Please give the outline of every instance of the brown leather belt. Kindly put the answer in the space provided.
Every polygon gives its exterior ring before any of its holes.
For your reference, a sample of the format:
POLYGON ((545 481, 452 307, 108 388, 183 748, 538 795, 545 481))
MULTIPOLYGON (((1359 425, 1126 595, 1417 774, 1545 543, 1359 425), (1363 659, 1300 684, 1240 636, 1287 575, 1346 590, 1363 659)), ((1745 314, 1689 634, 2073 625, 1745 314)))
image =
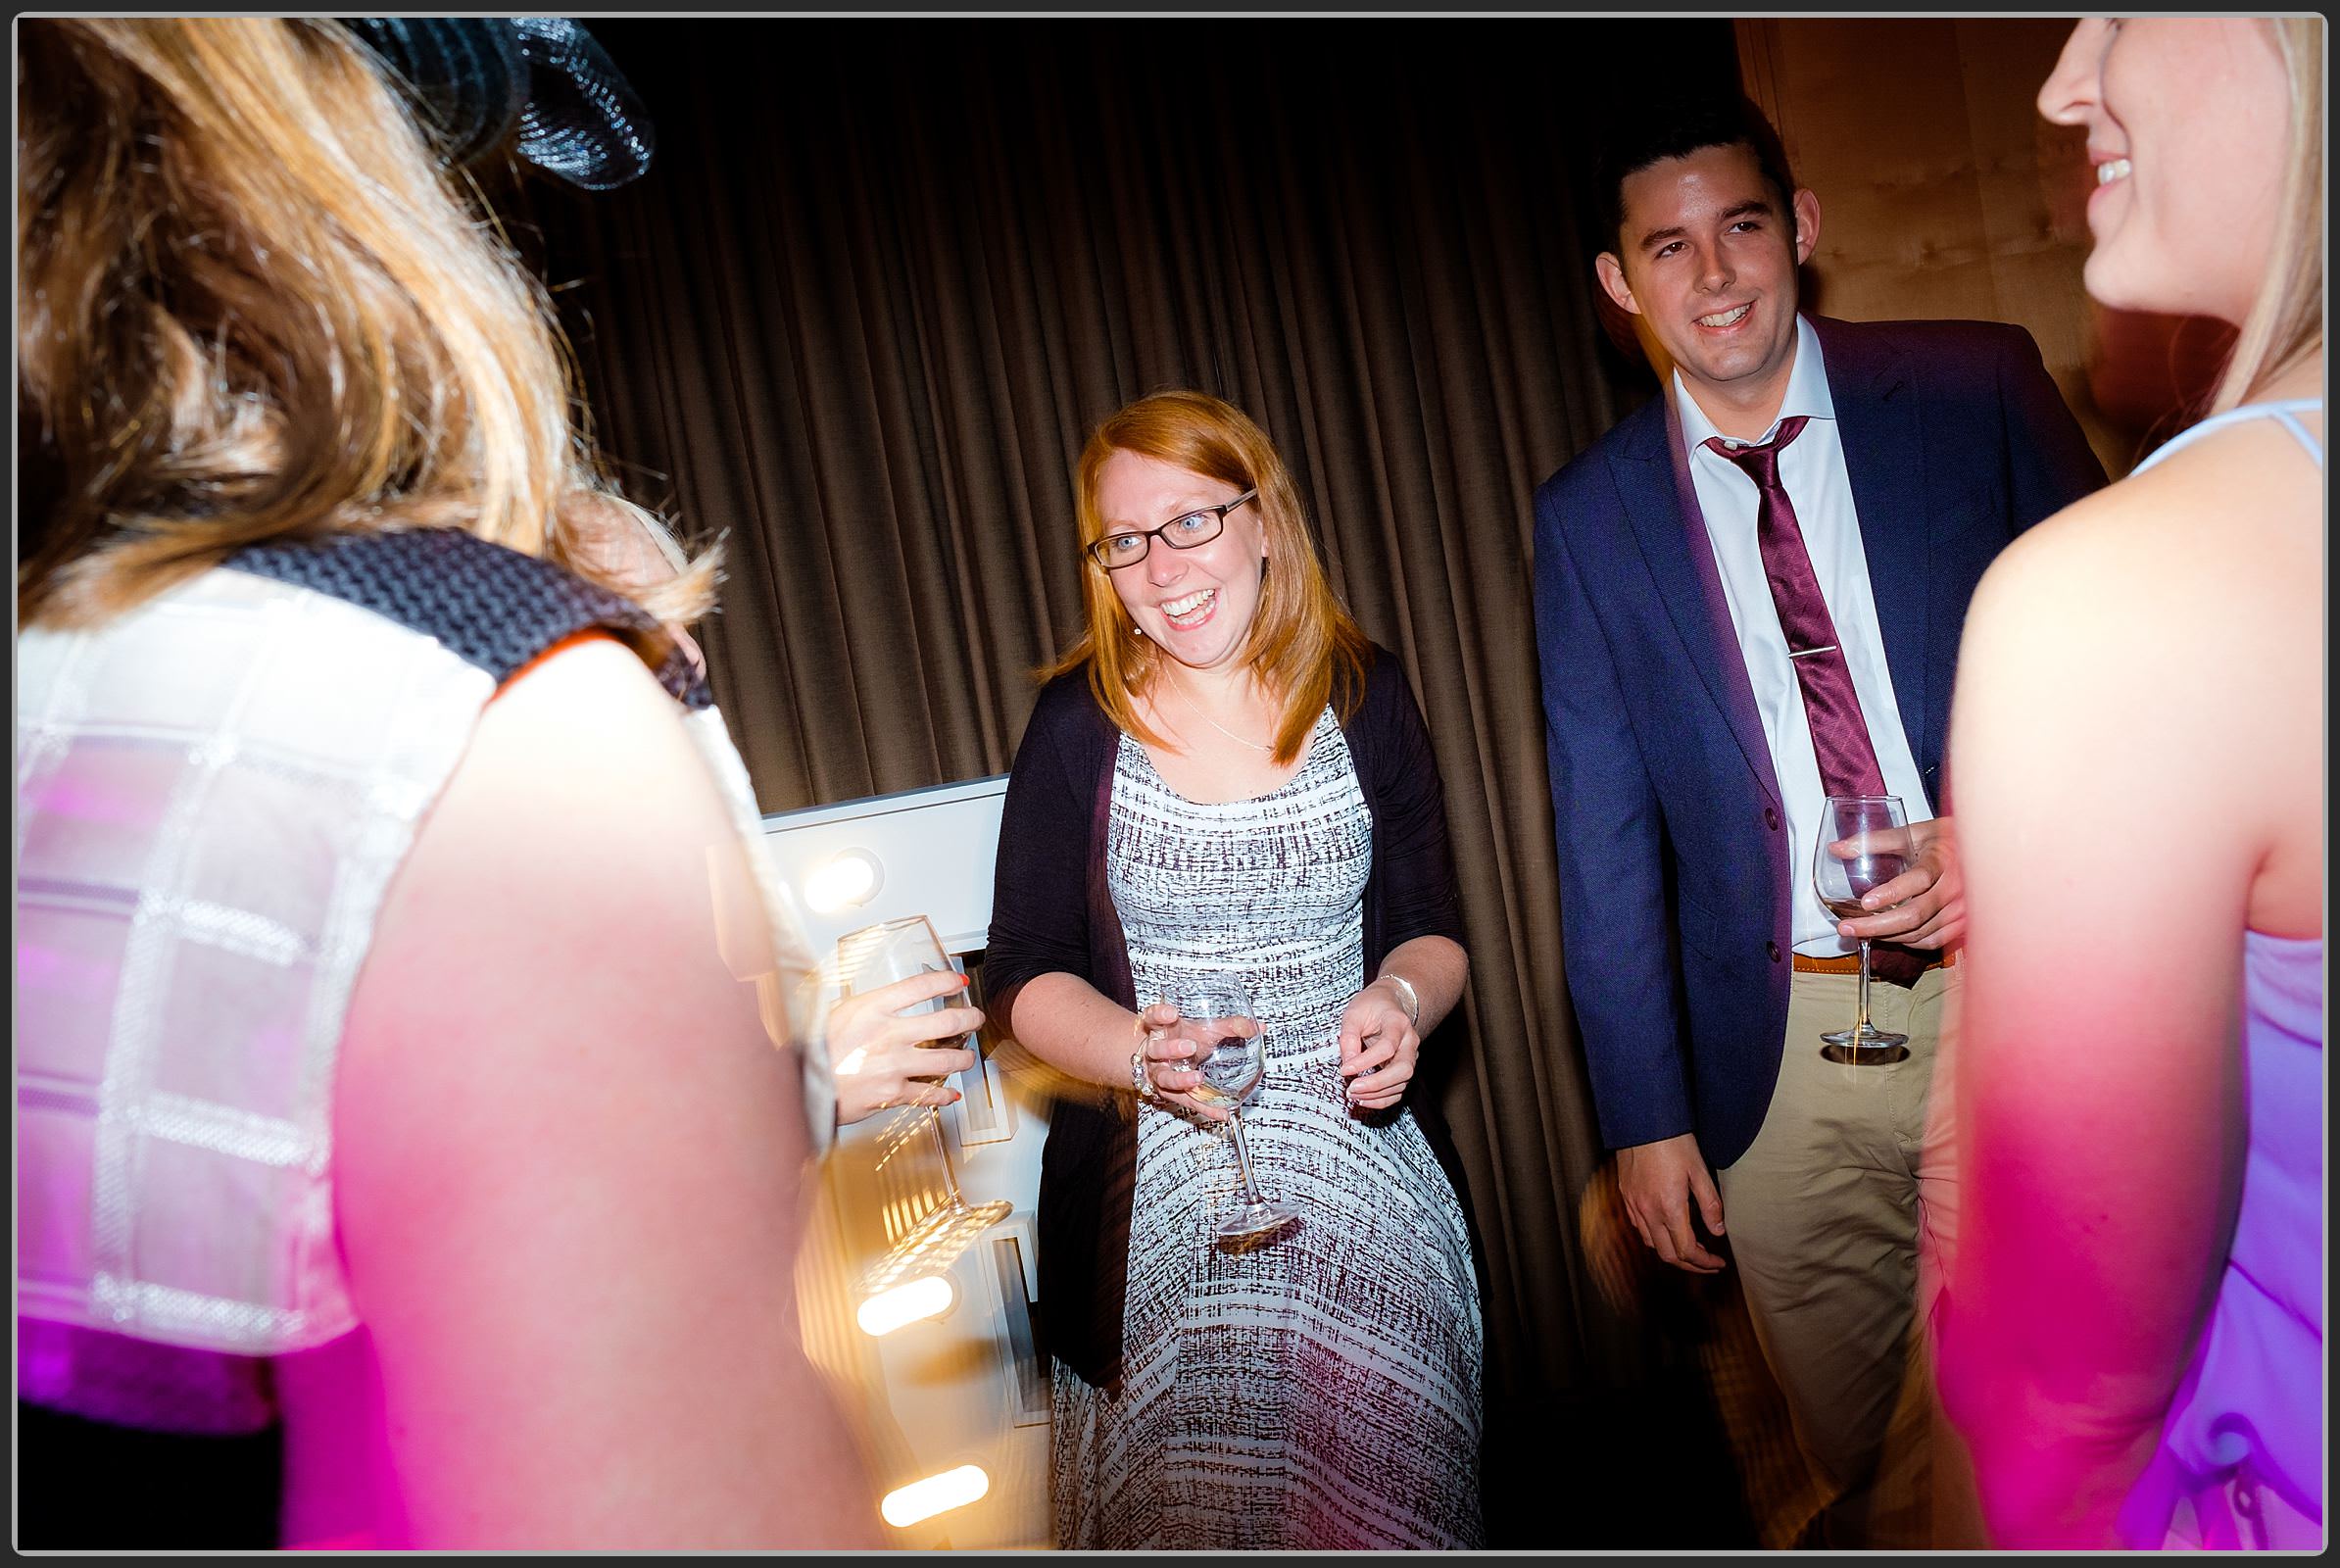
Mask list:
MULTIPOLYGON (((1794 972, 1854 975, 1860 971, 1860 958, 1857 953, 1838 956, 1822 958, 1796 953, 1791 956, 1794 972)), ((1926 969, 1954 966, 1958 961, 1959 950, 1946 952, 1936 951, 1925 965, 1926 969)))

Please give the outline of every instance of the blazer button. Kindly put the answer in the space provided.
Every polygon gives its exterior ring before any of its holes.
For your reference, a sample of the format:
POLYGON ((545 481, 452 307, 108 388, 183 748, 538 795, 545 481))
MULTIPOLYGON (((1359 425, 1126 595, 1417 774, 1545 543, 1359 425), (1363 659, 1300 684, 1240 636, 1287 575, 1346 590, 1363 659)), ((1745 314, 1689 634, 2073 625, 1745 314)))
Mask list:
POLYGON ((1781 951, 1777 941, 1767 941, 1766 950, 1769 960, 1776 964, 1781 961, 1781 951))
POLYGON ((1764 820, 1768 829, 1778 831, 1780 826, 1780 819, 1776 808, 1767 806, 1764 811, 1764 820))

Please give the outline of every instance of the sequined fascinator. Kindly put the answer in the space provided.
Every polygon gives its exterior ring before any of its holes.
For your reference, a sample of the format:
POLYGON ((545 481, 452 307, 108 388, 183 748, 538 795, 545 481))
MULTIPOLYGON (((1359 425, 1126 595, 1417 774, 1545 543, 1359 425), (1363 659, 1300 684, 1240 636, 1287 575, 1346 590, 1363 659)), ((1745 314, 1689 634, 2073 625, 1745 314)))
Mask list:
POLYGON ((513 142, 520 157, 573 184, 596 191, 622 184, 647 172, 656 144, 646 109, 607 54, 574 20, 555 17, 519 18, 346 18, 339 21, 411 88, 449 164, 468 164, 513 142))

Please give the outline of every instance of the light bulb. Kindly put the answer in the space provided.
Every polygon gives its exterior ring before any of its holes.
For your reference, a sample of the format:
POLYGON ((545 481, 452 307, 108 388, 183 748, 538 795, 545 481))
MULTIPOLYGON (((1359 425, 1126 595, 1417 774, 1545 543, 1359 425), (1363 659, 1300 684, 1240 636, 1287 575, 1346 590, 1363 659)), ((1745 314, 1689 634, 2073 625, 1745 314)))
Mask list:
POLYGON ((884 883, 881 862, 868 851, 856 848, 840 852, 806 877, 804 892, 804 902, 814 911, 823 914, 868 904, 884 883))
POLYGON ((888 1524, 902 1528, 979 1499, 989 1492, 989 1475, 979 1466, 969 1464, 918 1481, 888 1494, 881 1502, 881 1513, 888 1524))
POLYGON ((954 1289, 946 1275, 927 1274, 883 1291, 861 1302, 855 1317, 864 1333, 879 1338, 910 1323, 938 1317, 949 1311, 954 1302, 954 1289))

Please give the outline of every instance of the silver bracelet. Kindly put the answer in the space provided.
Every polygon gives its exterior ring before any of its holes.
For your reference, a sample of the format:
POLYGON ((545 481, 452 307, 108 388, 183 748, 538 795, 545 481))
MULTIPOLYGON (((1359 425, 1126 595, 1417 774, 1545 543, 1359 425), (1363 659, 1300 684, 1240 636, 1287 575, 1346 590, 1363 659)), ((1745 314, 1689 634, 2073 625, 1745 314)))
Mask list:
POLYGON ((1157 1099, 1157 1090, 1146 1069, 1145 1053, 1141 1051, 1132 1054, 1131 1064, 1134 1091, 1141 1099, 1151 1101, 1157 1099))
POLYGON ((1414 986, 1404 976, 1391 972, 1386 972, 1377 978, 1377 983, 1387 981, 1400 990, 1402 1002, 1409 1013, 1411 1022, 1418 1031, 1420 1023, 1420 1006, 1418 994, 1414 986))

